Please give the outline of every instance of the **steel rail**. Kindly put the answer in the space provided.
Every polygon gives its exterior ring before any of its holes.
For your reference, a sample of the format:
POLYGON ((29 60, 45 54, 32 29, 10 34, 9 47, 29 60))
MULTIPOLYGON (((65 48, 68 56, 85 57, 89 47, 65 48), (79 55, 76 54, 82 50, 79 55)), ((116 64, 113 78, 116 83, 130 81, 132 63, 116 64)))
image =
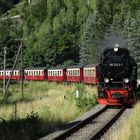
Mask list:
POLYGON ((97 132, 96 131, 96 135, 95 133, 90 140, 98 140, 102 137, 100 136, 103 136, 106 131, 115 123, 124 111, 125 111, 126 107, 123 106, 117 114, 110 120, 97 132))
POLYGON ((54 140, 63 140, 70 136, 71 135, 75 132, 77 131, 86 125, 94 119, 96 118, 101 114, 107 110, 109 108, 106 106, 94 114, 82 121, 77 124, 71 128, 67 130, 63 133, 53 139, 54 140))

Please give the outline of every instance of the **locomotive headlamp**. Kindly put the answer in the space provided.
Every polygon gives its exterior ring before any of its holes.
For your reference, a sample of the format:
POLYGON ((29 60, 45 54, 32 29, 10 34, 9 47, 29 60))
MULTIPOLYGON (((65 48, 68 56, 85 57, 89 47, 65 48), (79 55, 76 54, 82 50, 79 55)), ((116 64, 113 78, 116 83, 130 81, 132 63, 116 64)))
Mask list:
POLYGON ((137 84, 140 85, 140 79, 137 79, 137 84))
POLYGON ((116 53, 118 51, 118 47, 115 47, 114 50, 116 53))
POLYGON ((128 78, 124 78, 124 82, 127 83, 129 82, 129 79, 128 78))
POLYGON ((109 81, 108 77, 107 79, 106 77, 104 80, 105 83, 108 83, 109 81))

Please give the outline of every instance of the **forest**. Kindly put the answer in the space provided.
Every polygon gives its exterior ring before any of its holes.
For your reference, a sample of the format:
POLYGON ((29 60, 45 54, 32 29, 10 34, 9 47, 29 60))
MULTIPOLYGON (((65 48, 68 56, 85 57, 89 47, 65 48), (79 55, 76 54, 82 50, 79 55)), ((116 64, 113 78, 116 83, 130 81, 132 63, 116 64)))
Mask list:
MULTIPOLYGON (((35 66, 52 66, 63 65, 65 66, 73 64, 95 64, 99 62, 99 57, 102 50, 106 47, 114 47, 114 44, 117 43, 122 47, 129 48, 131 54, 136 60, 139 65, 140 63, 140 0, 105 0, 46 0, 33 0, 29 2, 28 0, 21 1, 15 0, 7 1, 9 0, 0 0, 0 14, 1 18, 0 23, 0 67, 3 68, 3 50, 5 46, 7 48, 6 59, 6 67, 12 67, 15 58, 17 53, 17 50, 20 44, 21 40, 23 44, 24 67, 35 66), (10 16, 20 15, 20 19, 11 19, 10 16), (3 21, 2 18, 7 18, 3 21)), ((19 58, 17 66, 20 66, 20 58, 19 58)))

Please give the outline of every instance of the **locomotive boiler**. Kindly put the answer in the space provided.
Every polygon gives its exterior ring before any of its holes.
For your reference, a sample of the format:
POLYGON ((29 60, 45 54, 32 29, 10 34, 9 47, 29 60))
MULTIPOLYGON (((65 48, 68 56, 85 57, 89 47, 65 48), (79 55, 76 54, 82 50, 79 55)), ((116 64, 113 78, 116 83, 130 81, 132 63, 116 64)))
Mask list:
POLYGON ((99 76, 98 74, 99 81, 98 86, 98 97, 97 101, 101 104, 110 105, 119 105, 132 104, 136 102, 136 98, 137 78, 137 65, 135 61, 130 55, 130 53, 128 49, 124 48, 120 48, 118 44, 116 44, 114 48, 108 48, 103 51, 101 55, 99 67, 98 65, 99 76))

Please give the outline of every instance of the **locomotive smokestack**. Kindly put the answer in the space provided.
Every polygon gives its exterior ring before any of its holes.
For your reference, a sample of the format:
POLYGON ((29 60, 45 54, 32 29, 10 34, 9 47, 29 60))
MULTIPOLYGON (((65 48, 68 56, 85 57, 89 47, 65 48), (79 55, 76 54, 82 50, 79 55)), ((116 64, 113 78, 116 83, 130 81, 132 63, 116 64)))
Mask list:
POLYGON ((114 32, 110 32, 111 33, 107 33, 105 36, 103 41, 101 42, 100 47, 101 53, 104 49, 109 48, 128 48, 128 44, 127 40, 123 38, 120 34, 114 32))

